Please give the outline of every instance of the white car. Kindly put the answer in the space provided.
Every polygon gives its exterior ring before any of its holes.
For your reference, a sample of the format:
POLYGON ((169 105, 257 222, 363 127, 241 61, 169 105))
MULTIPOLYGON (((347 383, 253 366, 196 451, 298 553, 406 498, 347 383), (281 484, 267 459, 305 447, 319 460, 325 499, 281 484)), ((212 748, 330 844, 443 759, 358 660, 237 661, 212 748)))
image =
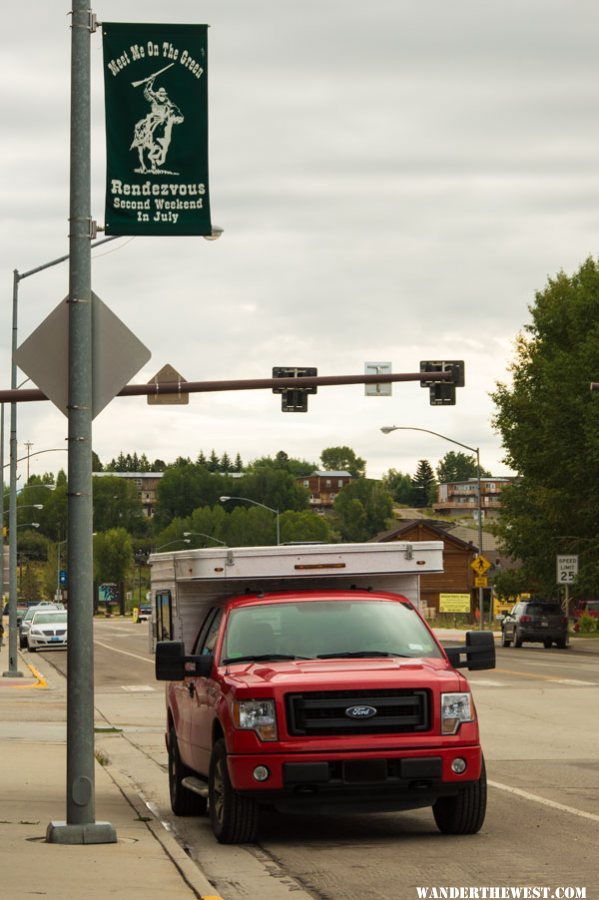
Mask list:
POLYGON ((18 625, 19 641, 20 648, 23 649, 27 644, 27 636, 31 623, 33 617, 36 612, 43 610, 64 610, 64 605, 42 600, 39 604, 29 607, 18 625))
POLYGON ((33 616, 27 636, 27 649, 31 652, 41 649, 65 649, 67 645, 67 610, 39 610, 33 616))

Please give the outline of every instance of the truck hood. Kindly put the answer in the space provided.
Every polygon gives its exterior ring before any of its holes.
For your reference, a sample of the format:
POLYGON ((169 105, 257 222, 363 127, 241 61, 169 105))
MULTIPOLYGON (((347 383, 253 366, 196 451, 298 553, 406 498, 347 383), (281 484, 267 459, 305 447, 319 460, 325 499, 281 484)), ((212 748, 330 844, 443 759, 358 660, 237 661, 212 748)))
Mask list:
POLYGON ((401 687, 420 687, 435 681, 452 690, 462 689, 466 684, 465 679, 443 659, 407 659, 390 657, 377 659, 343 659, 282 661, 269 663, 259 662, 224 666, 219 669, 222 679, 236 689, 243 687, 252 689, 262 685, 288 690, 296 687, 303 691, 311 689, 318 690, 350 687, 351 681, 355 682, 351 689, 366 688, 384 685, 388 687, 397 680, 401 682, 401 687))

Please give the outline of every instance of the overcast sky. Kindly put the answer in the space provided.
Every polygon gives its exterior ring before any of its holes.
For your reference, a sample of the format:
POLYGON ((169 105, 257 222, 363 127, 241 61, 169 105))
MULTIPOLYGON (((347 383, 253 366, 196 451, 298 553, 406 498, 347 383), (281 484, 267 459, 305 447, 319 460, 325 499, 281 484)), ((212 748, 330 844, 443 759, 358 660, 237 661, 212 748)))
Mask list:
MULTIPOLYGON (((123 452, 145 452, 150 459, 239 452, 244 462, 279 450, 317 462, 323 448, 347 444, 368 461, 368 474, 377 478, 391 467, 413 474, 420 458, 436 462, 455 446, 417 431, 381 435, 380 426, 394 424, 433 430, 481 451, 481 463, 495 475, 507 474, 489 395, 497 381, 508 379, 515 335, 527 322, 536 291, 561 269, 571 272, 596 251, 599 228, 599 7, 590 0, 372 0, 367 4, 351 0, 207 0, 203 2, 118 0, 93 7, 100 21, 209 23, 210 193, 213 223, 225 229, 221 239, 124 237, 94 252, 93 289, 151 351, 152 359, 131 381, 146 382, 168 362, 190 381, 271 377, 272 366, 315 366, 321 375, 360 374, 366 361, 391 361, 394 372, 414 372, 423 359, 465 359, 467 379, 454 407, 432 407, 419 383, 394 385, 392 398, 366 397, 363 386, 320 388, 305 414, 282 414, 279 397, 265 391, 193 394, 188 407, 149 407, 144 398, 116 398, 94 421, 94 448, 104 463, 123 452)), ((70 4, 25 0, 4 10, 0 62, 3 88, 1 254, 5 301, 0 307, 0 386, 9 387, 13 269, 25 273, 68 252, 70 4)), ((68 292, 68 267, 64 263, 21 280, 19 291, 19 344, 68 292)), ((19 455, 66 446, 67 419, 46 401, 18 406, 19 455)), ((105 153, 101 30, 92 37, 92 215, 103 224, 105 153)), ((63 450, 30 457, 31 472, 55 471, 67 463, 63 450)))

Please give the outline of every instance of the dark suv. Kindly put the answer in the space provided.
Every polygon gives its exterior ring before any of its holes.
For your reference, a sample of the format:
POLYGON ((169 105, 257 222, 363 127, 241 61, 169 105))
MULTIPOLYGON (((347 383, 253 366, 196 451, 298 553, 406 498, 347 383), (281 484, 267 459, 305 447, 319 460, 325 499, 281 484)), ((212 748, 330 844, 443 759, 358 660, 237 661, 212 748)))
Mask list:
POLYGON ((505 616, 502 622, 502 646, 507 647, 513 643, 514 647, 521 647, 524 641, 542 643, 545 648, 550 648, 554 642, 561 649, 568 647, 568 620, 559 602, 549 602, 538 600, 530 600, 517 603, 510 613, 505 616))

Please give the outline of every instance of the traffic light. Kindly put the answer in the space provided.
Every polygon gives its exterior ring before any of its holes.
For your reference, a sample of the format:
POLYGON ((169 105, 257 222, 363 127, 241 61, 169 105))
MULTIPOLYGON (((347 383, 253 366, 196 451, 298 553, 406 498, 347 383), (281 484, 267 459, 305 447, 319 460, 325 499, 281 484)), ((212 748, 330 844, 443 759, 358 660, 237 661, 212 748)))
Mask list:
MULTIPOLYGON (((294 388, 284 387, 279 388, 273 387, 273 393, 278 393, 282 395, 281 402, 281 408, 283 412, 307 412, 308 406, 308 394, 313 394, 317 393, 317 386, 309 387, 294 388)), ((317 368, 299 367, 273 367, 272 372, 272 378, 316 377, 318 373, 317 368)))
POLYGON ((456 399, 455 388, 465 386, 465 368, 464 361, 456 360, 449 361, 420 361, 420 373, 429 376, 420 380, 421 387, 429 387, 430 405, 455 405, 456 399), (434 378, 434 374, 439 372, 452 372, 452 379, 440 381, 434 378))

